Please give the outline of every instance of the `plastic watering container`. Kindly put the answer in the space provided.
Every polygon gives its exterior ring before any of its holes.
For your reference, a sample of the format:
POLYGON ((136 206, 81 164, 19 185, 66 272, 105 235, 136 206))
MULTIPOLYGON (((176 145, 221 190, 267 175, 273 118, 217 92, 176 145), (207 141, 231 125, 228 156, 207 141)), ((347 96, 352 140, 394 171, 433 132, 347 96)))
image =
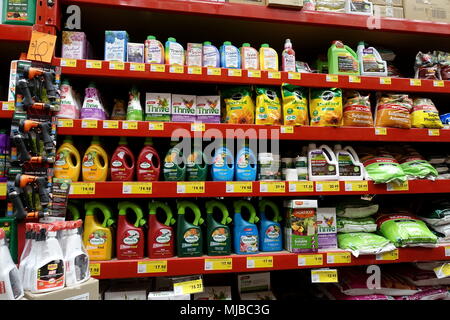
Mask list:
POLYGON ((173 217, 171 208, 165 203, 158 201, 149 203, 148 237, 147 238, 148 244, 147 249, 149 258, 155 258, 170 257, 174 256, 174 231, 172 226, 176 221, 173 217), (165 220, 163 223, 159 221, 157 216, 160 211, 165 214, 165 220))
POLYGON ((148 137, 145 140, 143 149, 140 152, 137 161, 137 181, 159 181, 161 163, 160 158, 157 151, 153 146, 152 138, 148 137))
POLYGON ((358 156, 352 147, 348 146, 342 149, 342 145, 338 144, 334 146, 334 150, 339 166, 339 180, 347 181, 352 180, 358 180, 356 181, 364 180, 365 175, 364 166, 359 160, 358 156))
POLYGON ((207 229, 207 254, 211 256, 225 255, 229 255, 231 252, 231 238, 230 229, 228 225, 233 220, 229 217, 229 213, 227 208, 222 202, 215 200, 210 201, 206 202, 206 209, 207 217, 206 215, 207 229), (215 220, 214 215, 215 211, 220 212, 222 216, 221 215, 221 220, 215 220))
POLYGON ((329 74, 352 75, 360 75, 360 70, 359 63, 357 54, 351 48, 344 44, 340 41, 333 41, 332 45, 328 51, 328 70, 329 74))
POLYGON ((127 141, 126 137, 121 137, 119 141, 119 145, 114 152, 111 158, 111 169, 110 167, 111 179, 113 181, 134 181, 135 165, 135 158, 132 152, 127 145, 127 141))
POLYGON ((282 235, 280 223, 282 219, 278 206, 274 202, 264 199, 259 202, 259 215, 260 219, 259 226, 260 246, 260 250, 266 252, 277 251, 281 251, 283 247, 282 242, 282 235), (267 209, 271 210, 273 214, 273 218, 271 219, 268 218, 267 209))
POLYGON ((253 254, 258 253, 259 249, 259 237, 258 230, 256 224, 260 219, 256 216, 256 210, 250 202, 242 200, 234 201, 234 211, 235 209, 234 218, 234 249, 235 253, 240 254, 253 254), (250 214, 249 220, 245 220, 242 216, 242 209, 246 209, 250 214))
POLYGON ((66 222, 66 234, 65 247, 63 247, 66 276, 66 286, 75 286, 90 279, 89 257, 81 239, 81 234, 82 220, 77 220, 66 222))
POLYGON ((234 161, 233 156, 230 150, 224 145, 223 145, 216 149, 214 154, 213 163, 211 167, 211 175, 213 181, 233 181, 234 175, 234 161))
POLYGON ((256 156, 251 148, 246 144, 238 151, 236 156, 235 175, 236 181, 255 181, 257 174, 257 161, 256 156))
POLYGON ((219 68, 221 65, 221 61, 219 50, 208 41, 203 42, 203 51, 202 55, 203 55, 202 59, 203 67, 215 67, 219 68))
POLYGON ((177 212, 178 216, 177 223, 177 254, 179 257, 200 256, 203 254, 203 245, 202 232, 200 226, 204 221, 201 217, 201 212, 198 206, 192 202, 186 201, 181 201, 177 203, 177 212), (185 214, 188 209, 196 216, 191 223, 186 220, 185 214))
POLYGON ((186 170, 186 181, 206 181, 207 176, 207 172, 208 166, 201 151, 194 151, 187 157, 186 170))
POLYGON ((85 153, 82 162, 82 173, 83 181, 88 182, 97 182, 106 181, 108 174, 108 155, 104 149, 100 145, 100 141, 98 136, 93 136, 91 144, 85 153))
POLYGON ((80 155, 78 151, 73 144, 72 137, 70 136, 66 136, 62 144, 57 151, 57 153, 54 165, 54 177, 64 179, 69 179, 73 182, 77 182, 79 179, 81 168, 81 159, 80 155))
POLYGON ((91 260, 111 260, 112 256, 113 241, 114 241, 113 237, 112 226, 115 222, 112 218, 112 214, 109 208, 105 205, 97 201, 93 201, 85 204, 86 215, 84 223, 83 242, 91 260), (103 216, 103 222, 98 221, 97 214, 100 212, 103 216))
POLYGON ((360 71, 361 75, 366 76, 380 76, 378 77, 388 76, 387 62, 383 60, 381 56, 377 50, 373 47, 367 47, 365 42, 362 41, 358 43, 357 51, 360 67, 360 71))
POLYGON ((181 44, 177 43, 175 38, 171 37, 169 37, 165 44, 165 64, 172 65, 178 65, 183 66, 185 63, 185 52, 183 47, 181 44))
POLYGON ((225 41, 221 47, 220 46, 221 63, 221 67, 224 68, 241 68, 241 59, 240 52, 238 48, 232 45, 233 44, 229 41, 225 41))
POLYGON ((339 167, 337 159, 335 154, 327 145, 323 145, 317 148, 315 144, 310 144, 308 152, 308 175, 310 181, 316 181, 339 180, 339 167))
POLYGON ((171 143, 171 147, 167 153, 164 162, 164 181, 184 181, 186 176, 186 171, 185 160, 181 151, 177 146, 176 148, 177 142, 173 141, 171 143))
POLYGON ((127 111, 127 115, 126 119, 128 120, 135 121, 143 121, 144 116, 143 113, 142 107, 140 101, 140 93, 137 87, 133 86, 129 93, 129 99, 127 111))
POLYGON ((146 224, 146 220, 144 219, 144 215, 140 207, 133 203, 126 201, 117 203, 119 212, 118 217, 117 235, 116 246, 116 255, 118 260, 137 259, 142 259, 144 256, 144 251, 145 243, 143 226, 146 224), (126 213, 132 212, 135 216, 135 219, 132 223, 128 218, 126 213))
POLYGON ((249 43, 243 43, 241 49, 240 47, 242 69, 251 70, 249 69, 255 70, 259 70, 259 54, 257 50, 255 48, 251 47, 249 43))

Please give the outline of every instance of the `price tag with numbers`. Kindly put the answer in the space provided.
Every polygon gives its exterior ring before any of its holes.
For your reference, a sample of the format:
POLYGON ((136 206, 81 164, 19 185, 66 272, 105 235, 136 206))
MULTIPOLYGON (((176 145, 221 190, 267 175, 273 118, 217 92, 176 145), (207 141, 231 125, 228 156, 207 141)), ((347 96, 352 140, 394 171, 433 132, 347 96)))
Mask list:
POLYGON ((101 69, 102 67, 102 61, 96 60, 86 60, 86 68, 91 69, 101 69))
POLYGON ((380 80, 380 84, 389 85, 393 84, 392 83, 392 79, 389 77, 381 77, 380 80))
POLYGON ((433 86, 436 87, 444 87, 445 85, 444 81, 440 80, 434 80, 433 82, 433 86))
POLYGON ((60 66, 67 67, 76 67, 77 65, 77 60, 75 59, 70 59, 62 58, 60 62, 60 66))
POLYGON ((145 64, 143 63, 139 63, 131 62, 130 65, 130 71, 145 71, 145 64))
POLYGON ((202 67, 196 66, 188 66, 188 74, 196 74, 201 75, 202 73, 202 67))
POLYGON ((56 35, 49 34, 33 30, 32 33, 27 55, 27 60, 31 60, 36 61, 50 63, 52 59, 55 48, 56 41, 57 37, 56 35))
POLYGON ((169 69, 169 72, 172 73, 184 73, 184 66, 175 65, 171 65, 169 69))
POLYGON ((298 266, 322 266, 323 264, 323 255, 321 254, 306 254, 304 255, 298 255, 298 266))
POLYGON ((409 185, 408 181, 403 181, 405 182, 395 183, 396 182, 388 183, 387 186, 387 191, 408 191, 409 189, 409 185))
POLYGON ((242 70, 240 69, 228 69, 228 76, 233 77, 241 77, 242 75, 242 70))
POLYGON ((159 131, 163 131, 164 129, 164 122, 149 122, 149 130, 159 131))
POLYGON ((297 72, 288 72, 288 79, 297 80, 301 80, 301 73, 297 72))
POLYGON ((327 255, 327 263, 330 264, 347 264, 351 263, 351 253, 349 252, 328 252, 327 255))
POLYGON ((431 136, 440 136, 440 129, 428 129, 428 135, 431 136))
POLYGON ((410 79, 410 86, 421 86, 422 84, 421 79, 410 79))
POLYGON ((90 275, 93 276, 100 276, 101 274, 101 264, 99 263, 90 263, 89 267, 90 271, 90 275))
POLYGON ((361 83, 361 77, 357 76, 350 75, 349 78, 349 82, 352 83, 361 83))
POLYGON ((450 246, 446 246, 444 250, 445 254, 446 257, 450 257, 450 246))
POLYGON ((232 270, 233 266, 232 262, 232 258, 226 258, 220 259, 205 259, 205 263, 204 268, 205 271, 218 270, 232 270))
POLYGON ((94 183, 75 182, 71 182, 70 190, 69 194, 78 195, 95 195, 95 188, 96 184, 94 183))
POLYGON ((86 120, 82 120, 81 127, 87 129, 96 129, 98 125, 98 120, 94 120, 84 119, 86 120))
POLYGON ((112 70, 125 70, 125 64, 124 62, 116 61, 110 61, 109 64, 109 69, 112 70))
POLYGON ((207 75, 220 76, 221 74, 221 68, 208 67, 207 70, 207 75))
POLYGON ((252 193, 252 186, 253 186, 252 182, 226 182, 226 192, 229 193, 252 193))
POLYGON ((319 269, 315 270, 311 270, 311 279, 312 283, 337 283, 338 281, 338 274, 336 269, 319 269))
POLYGON ((281 79, 281 72, 277 71, 268 71, 268 78, 271 79, 281 79))
POLYGON ((326 74, 326 81, 328 82, 332 82, 336 83, 339 82, 339 78, 338 75, 332 75, 328 74, 327 76, 326 74))
POLYGON ((57 124, 59 128, 72 128, 73 126, 73 119, 58 119, 58 120, 57 124))
POLYGON ((202 278, 199 279, 174 283, 173 286, 175 295, 180 295, 198 293, 203 292, 203 282, 202 278))
POLYGON ((256 268, 273 268, 273 256, 264 256, 260 257, 256 256, 254 257, 247 257, 247 268, 251 269, 256 268))
POLYGON ((340 190, 340 186, 339 181, 318 181, 314 184, 316 184, 316 192, 339 192, 340 190))
POLYGON ((150 182, 123 182, 122 189, 122 193, 125 194, 152 194, 152 183, 150 182))
POLYGON ((265 193, 284 193, 285 191, 285 182, 267 181, 269 182, 260 182, 260 192, 265 193))
POLYGON ((194 132, 204 132, 206 128, 204 123, 192 123, 191 126, 191 131, 194 132))
POLYGON ((355 192, 360 191, 367 192, 368 190, 368 181, 346 181, 345 184, 345 191, 353 191, 355 192))
POLYGON ((261 71, 259 70, 249 70, 247 71, 248 77, 253 78, 261 78, 261 71))
POLYGON ((151 64, 150 67, 150 71, 153 72, 165 72, 165 65, 163 64, 151 64))
POLYGON ((281 133, 286 134, 293 134, 294 132, 294 126, 281 126, 281 133))
POLYGON ((289 182, 289 192, 314 192, 314 183, 311 181, 297 181, 293 182, 289 182))
POLYGON ((400 250, 396 249, 394 250, 376 255, 376 260, 394 261, 399 259, 399 251, 400 250))
POLYGON ((122 124, 122 129, 131 130, 137 130, 138 128, 138 121, 123 121, 122 124))
POLYGON ((387 135, 387 128, 383 128, 379 127, 380 128, 375 128, 375 135, 387 135))
POLYGON ((103 128, 106 129, 118 129, 119 127, 119 121, 115 120, 103 120, 103 128))
POLYGON ((14 111, 15 109, 15 103, 14 101, 10 101, 6 102, 6 101, 4 102, 0 102, 2 106, 2 110, 5 111, 14 111))
POLYGON ((205 183, 203 182, 177 182, 177 193, 182 193, 180 194, 189 193, 195 193, 199 194, 201 193, 205 193, 205 183))
POLYGON ((154 260, 152 261, 139 261, 138 264, 138 269, 137 273, 139 274, 146 273, 166 273, 168 270, 167 264, 167 260, 154 260))

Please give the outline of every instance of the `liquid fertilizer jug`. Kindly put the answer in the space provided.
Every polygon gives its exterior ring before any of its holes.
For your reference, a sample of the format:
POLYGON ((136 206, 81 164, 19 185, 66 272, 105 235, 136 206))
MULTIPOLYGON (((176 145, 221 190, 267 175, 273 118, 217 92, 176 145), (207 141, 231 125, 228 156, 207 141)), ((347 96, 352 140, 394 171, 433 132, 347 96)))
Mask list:
POLYGON ((234 202, 234 249, 235 253, 240 254, 253 254, 258 253, 259 249, 259 241, 258 230, 256 224, 260 219, 256 216, 256 211, 252 204, 249 201, 239 200, 234 202), (246 209, 250 214, 249 220, 245 220, 242 216, 242 209, 246 209))
POLYGON ((117 259, 121 260, 134 259, 142 259, 144 256, 144 251, 145 243, 143 226, 146 224, 143 213, 140 207, 133 203, 126 201, 118 203, 118 207, 119 211, 117 232, 116 251, 117 259), (127 212, 133 212, 136 218, 133 224, 127 218, 127 212))
POLYGON ((273 202, 268 200, 261 200, 259 203, 259 215, 260 219, 259 226, 260 246, 260 250, 265 252, 280 251, 282 250, 282 236, 280 222, 282 219, 279 210, 278 206, 273 202), (273 213, 273 217, 271 220, 268 218, 267 209, 270 209, 273 213))
POLYGON ((210 201, 206 202, 207 224, 207 253, 209 256, 228 255, 231 253, 231 238, 230 229, 228 225, 233 220, 229 217, 229 213, 227 208, 222 202, 215 200, 210 201), (214 215, 215 210, 221 213, 222 217, 221 220, 215 220, 214 215))
POLYGON ((178 214, 177 225, 177 255, 180 257, 184 257, 201 256, 203 253, 203 246, 202 231, 200 226, 204 221, 201 217, 201 213, 199 207, 191 201, 180 201, 177 205, 178 214), (185 217, 186 210, 189 210, 194 213, 195 217, 192 222, 188 222, 185 217))
POLYGON ((173 217, 171 208, 166 204, 159 201, 149 203, 149 213, 148 243, 148 258, 157 258, 170 257, 174 256, 174 231, 172 226, 176 221, 173 217), (159 212, 163 212, 166 218, 164 223, 160 222, 157 216, 159 212))

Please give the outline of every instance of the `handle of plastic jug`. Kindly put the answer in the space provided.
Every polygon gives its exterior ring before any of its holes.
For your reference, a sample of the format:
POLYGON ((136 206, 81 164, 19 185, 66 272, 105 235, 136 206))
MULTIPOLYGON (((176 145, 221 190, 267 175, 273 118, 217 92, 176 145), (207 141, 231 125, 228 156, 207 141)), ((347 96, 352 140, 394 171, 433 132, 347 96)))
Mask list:
POLYGON ((229 217, 229 213, 227 207, 221 202, 216 200, 212 200, 207 202, 206 201, 206 206, 207 214, 211 214, 213 213, 215 208, 217 208, 222 211, 223 217, 221 221, 221 224, 227 224, 231 223, 232 219, 229 217))
POLYGON ((66 158, 67 162, 69 165, 69 166, 73 168, 78 166, 81 160, 80 161, 80 156, 78 154, 68 151, 68 156, 66 158), (73 160, 72 156, 74 156, 76 161, 76 165, 72 160, 73 160))
POLYGON ((67 207, 67 208, 70 212, 74 221, 78 220, 82 217, 81 216, 80 212, 78 208, 72 204, 68 204, 67 207))
POLYGON ((146 224, 146 222, 143 217, 144 217, 143 211, 142 211, 140 207, 133 203, 128 201, 124 201, 118 203, 119 216, 125 216, 126 214, 128 209, 130 209, 135 213, 136 217, 136 221, 134 224, 135 227, 141 227, 146 224))
POLYGON ((112 218, 111 210, 107 206, 102 203, 96 201, 92 201, 85 204, 86 216, 93 216, 94 214, 95 209, 96 209, 100 210, 103 214, 104 216, 104 220, 102 224, 102 227, 107 227, 111 226, 115 222, 112 218))
POLYGON ((161 208, 166 214, 166 221, 163 223, 168 226, 175 224, 176 220, 173 218, 173 214, 171 208, 165 203, 157 201, 155 201, 149 203, 149 215, 156 215, 158 207, 159 208, 161 208))
POLYGON ((353 57, 357 59, 357 55, 355 51, 350 47, 346 45, 344 45, 345 49, 351 53, 353 57))
POLYGON ((319 148, 323 150, 326 156, 330 162, 332 161, 336 162, 337 160, 334 152, 326 145, 321 145, 319 148))
POLYGON ((240 213, 242 212, 242 208, 246 208, 250 213, 250 217, 248 221, 251 223, 256 223, 260 220, 259 219, 256 215, 256 211, 254 207, 250 202, 242 200, 239 200, 234 202, 234 208, 236 213, 240 213))
POLYGON ((269 200, 264 199, 259 202, 259 211, 261 215, 264 213, 265 213, 266 207, 270 207, 274 214, 272 221, 276 222, 280 222, 282 219, 279 210, 278 206, 273 202, 269 200))
POLYGON ((193 222, 194 225, 200 225, 204 223, 204 221, 201 217, 201 212, 198 206, 193 203, 189 201, 181 201, 177 203, 178 214, 180 215, 184 215, 185 213, 185 209, 188 208, 193 211, 194 215, 195 213, 195 218, 193 222))
POLYGON ((348 146, 347 146, 343 149, 346 151, 350 153, 356 162, 360 162, 359 159, 359 158, 355 151, 352 147, 348 146))

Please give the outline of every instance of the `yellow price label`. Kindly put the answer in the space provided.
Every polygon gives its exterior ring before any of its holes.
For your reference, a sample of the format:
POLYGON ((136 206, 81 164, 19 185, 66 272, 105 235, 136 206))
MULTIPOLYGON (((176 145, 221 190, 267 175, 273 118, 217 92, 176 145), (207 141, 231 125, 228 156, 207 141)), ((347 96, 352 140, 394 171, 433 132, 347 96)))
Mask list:
POLYGON ((242 75, 242 70, 240 69, 228 69, 228 76, 233 77, 241 77, 242 75))
POLYGON ((268 71, 268 78, 271 79, 281 79, 281 72, 277 71, 268 71))
POLYGON ((220 76, 221 74, 221 68, 208 67, 207 70, 207 75, 220 76))
POLYGON ((100 276, 101 272, 101 264, 99 263, 90 263, 89 267, 90 271, 90 275, 93 276, 100 276))
POLYGON ((232 258, 225 258, 221 259, 205 259, 205 263, 204 268, 205 271, 216 270, 232 270, 233 266, 232 262, 232 258))
POLYGON ((293 134, 294 132, 294 126, 281 126, 281 133, 286 134, 293 134))
POLYGON ((285 182, 269 181, 267 182, 260 182, 260 192, 265 193, 285 193, 285 182))
POLYGON ((123 182, 122 189, 122 193, 125 194, 152 194, 152 183, 150 182, 123 182))
POLYGON ((387 135, 387 128, 383 128, 379 127, 381 128, 375 128, 375 135, 387 135))
POLYGON ((205 130, 205 124, 203 123, 192 123, 191 126, 191 131, 194 132, 204 132, 205 130))
POLYGON ((109 69, 112 70, 125 70, 125 64, 124 62, 116 61, 110 61, 109 64, 109 69))
POLYGON ((91 69, 101 69, 102 67, 102 61, 96 60, 86 60, 86 68, 91 69))
POLYGON ((444 252, 446 257, 449 257, 450 255, 450 246, 446 246, 448 247, 445 247, 444 252))
POLYGON ((410 79, 410 86, 421 86, 422 84, 422 83, 421 79, 410 79))
POLYGON ((72 128, 74 126, 73 121, 73 119, 58 119, 58 120, 57 124, 59 128, 72 128))
POLYGON ((143 63, 139 63, 131 62, 130 65, 130 71, 145 71, 145 64, 143 63))
POLYGON ((122 129, 131 130, 137 130, 138 128, 138 122, 136 121, 123 121, 122 124, 122 129))
POLYGON ((368 190, 368 181, 346 181, 345 184, 345 191, 356 191, 354 192, 360 191, 367 192, 368 190))
POLYGON ((190 294, 203 292, 203 283, 202 279, 196 279, 198 280, 194 280, 176 283, 173 284, 175 296, 176 295, 190 294))
POLYGON ((338 75, 332 75, 328 74, 327 76, 326 74, 326 81, 328 82, 332 82, 336 83, 339 82, 339 78, 338 75))
POLYGON ((176 65, 171 65, 169 68, 169 72, 172 73, 180 73, 178 74, 184 73, 184 66, 176 65))
POLYGON ((77 60, 75 59, 70 59, 62 58, 60 62, 60 66, 65 67, 76 67, 77 65, 77 60))
POLYGON ((390 261, 394 261, 399 259, 399 251, 400 250, 396 249, 388 252, 386 252, 376 255, 376 260, 383 260, 390 261))
POLYGON ((81 127, 87 129, 96 129, 98 125, 98 120, 94 120, 84 119, 86 120, 82 120, 81 127))
POLYGON ((205 193, 205 182, 177 182, 177 193, 186 194, 184 193, 200 194, 205 193))
POLYGON ((15 103, 12 101, 5 102, 7 101, 1 103, 2 105, 2 110, 5 111, 14 111, 15 109, 15 103))
POLYGON ((393 84, 392 83, 392 79, 389 77, 381 77, 380 80, 380 84, 389 85, 393 84))
POLYGON ((301 80, 301 73, 297 72, 288 72, 288 79, 297 80, 301 80))
POLYGON ((349 252, 331 252, 327 253, 327 263, 330 264, 347 264, 351 263, 351 253, 349 252))
POLYGON ((433 82, 433 86, 436 87, 443 87, 445 86, 444 81, 440 80, 434 80, 433 82))
POLYGON ((164 122, 149 122, 149 130, 159 131, 163 131, 164 129, 164 122))
POLYGON ((338 281, 338 274, 336 269, 322 269, 324 270, 318 269, 320 270, 311 270, 311 279, 312 283, 337 283, 338 281))
POLYGON ((304 255, 298 255, 298 266, 322 266, 323 264, 323 255, 321 254, 306 254, 304 255))
POLYGON ((5 183, 0 183, 0 196, 6 196, 7 184, 5 183))
POLYGON ((431 136, 440 136, 440 129, 429 129, 428 131, 428 135, 431 136))
POLYGON ((294 182, 289 182, 289 192, 314 192, 314 183, 311 181, 292 181, 294 182))
POLYGON ((352 83, 361 83, 361 77, 357 76, 350 75, 349 78, 349 82, 352 83))
POLYGON ((446 263, 441 266, 433 269, 438 279, 440 279, 445 278, 450 276, 450 263, 446 263))
POLYGON ((316 182, 316 192, 339 192, 340 190, 340 186, 339 181, 322 181, 320 182, 316 182))
POLYGON ((106 129, 118 129, 119 127, 119 121, 115 120, 103 120, 103 128, 106 129))
POLYGON ((261 71, 259 70, 248 70, 247 73, 248 77, 253 78, 261 78, 261 71))
POLYGON ((253 186, 252 182, 226 182, 226 192, 229 193, 251 193, 253 192, 252 187, 253 186))
POLYGON ((388 183, 387 186, 387 191, 408 191, 409 189, 409 185, 408 181, 403 181, 405 182, 395 183, 396 182, 388 183))
POLYGON ((165 65, 161 64, 151 64, 150 67, 150 71, 153 72, 165 72, 165 65))
POLYGON ((202 67, 196 66, 188 66, 188 74, 197 74, 201 75, 202 73, 202 67))
POLYGON ((168 270, 167 264, 167 260, 155 260, 153 261, 139 261, 138 264, 138 269, 137 273, 139 274, 146 273, 166 273, 168 270))
POLYGON ((94 183, 74 182, 72 182, 70 188, 70 194, 77 195, 95 195, 95 188, 96 184, 94 183))
POLYGON ((256 256, 254 257, 247 257, 247 267, 248 269, 261 268, 273 268, 273 256, 264 256, 260 257, 256 256))

